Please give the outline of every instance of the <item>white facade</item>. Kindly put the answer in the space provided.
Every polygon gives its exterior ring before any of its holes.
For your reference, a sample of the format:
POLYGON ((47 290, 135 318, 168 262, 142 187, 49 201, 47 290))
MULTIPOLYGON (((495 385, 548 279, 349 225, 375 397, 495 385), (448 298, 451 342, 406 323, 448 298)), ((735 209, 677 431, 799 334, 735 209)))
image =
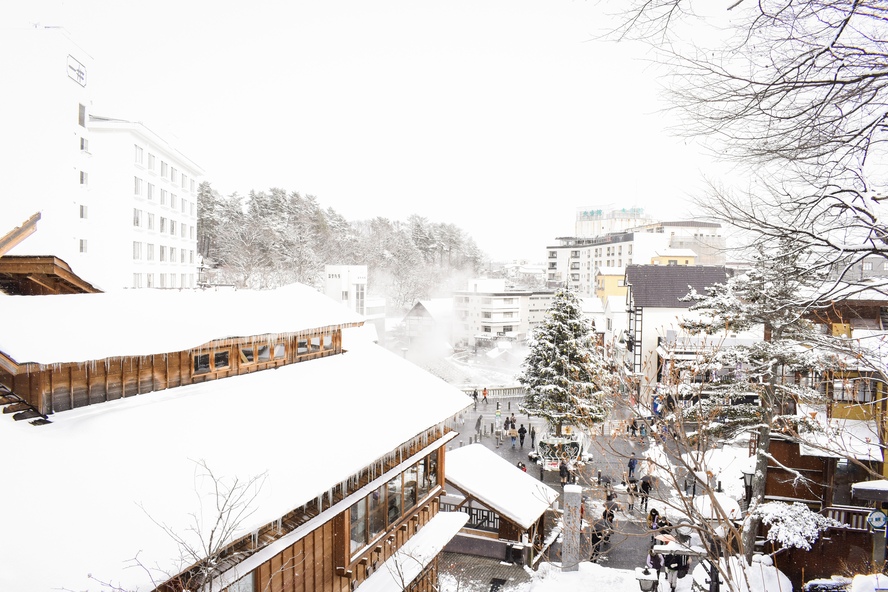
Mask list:
POLYGON ((576 214, 575 233, 576 237, 591 238, 617 232, 622 232, 637 226, 653 223, 653 219, 644 214, 643 208, 634 207, 617 209, 610 206, 594 206, 578 209, 576 214))
POLYGON ((345 303, 349 309, 362 315, 366 314, 366 296, 368 271, 366 265, 325 265, 325 294, 334 300, 345 303))
POLYGON ((91 116, 89 124, 93 164, 89 191, 91 204, 89 219, 101 229, 89 248, 109 266, 102 273, 102 285, 109 289, 125 287, 136 288, 196 288, 198 272, 197 239, 197 191, 202 169, 142 124, 133 122, 91 116))
POLYGON ((95 285, 93 273, 101 268, 89 247, 95 229, 89 220, 82 217, 83 208, 89 206, 93 161, 89 151, 90 133, 87 127, 91 101, 89 81, 93 59, 59 28, 34 27, 23 29, 5 29, 0 37, 0 49, 4 56, 4 92, 0 93, 0 107, 5 115, 4 140, 0 145, 4 193, 0 201, 1 233, 8 232, 38 211, 42 214, 36 232, 10 251, 9 255, 55 255, 66 261, 76 273, 95 285))
POLYGON ((454 338, 456 343, 474 344, 477 338, 525 340, 528 336, 531 330, 541 322, 546 311, 550 306, 553 296, 552 292, 512 291, 506 289, 505 280, 476 279, 469 281, 468 290, 454 293, 453 299, 454 313, 454 338))
POLYGON ((53 255, 62 259, 82 278, 103 291, 136 287, 194 287, 197 278, 196 188, 202 169, 140 123, 98 118, 91 114, 90 76, 93 60, 59 28, 34 27, 4 30, 0 45, 6 56, 17 56, 4 62, 4 82, 11 91, 0 94, 0 105, 8 116, 0 158, 3 162, 5 195, 0 201, 0 219, 5 233, 38 211, 42 214, 35 233, 11 250, 9 255, 53 255))
POLYGON ((650 224, 625 231, 612 233, 593 238, 565 237, 558 238, 559 244, 547 247, 546 282, 549 288, 564 286, 574 291, 581 296, 594 296, 596 286, 595 277, 600 268, 618 268, 624 271, 626 266, 635 263, 648 265, 657 254, 671 248, 691 249, 697 256, 696 265, 724 265, 725 242, 719 224, 704 222, 665 222, 650 224))

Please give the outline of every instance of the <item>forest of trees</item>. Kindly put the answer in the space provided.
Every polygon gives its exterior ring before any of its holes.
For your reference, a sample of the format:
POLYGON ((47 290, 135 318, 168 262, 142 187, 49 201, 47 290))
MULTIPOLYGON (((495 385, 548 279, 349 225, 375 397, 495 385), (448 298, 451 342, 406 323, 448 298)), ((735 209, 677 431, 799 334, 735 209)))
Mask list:
POLYGON ((362 221, 349 221, 331 208, 324 209, 314 196, 274 188, 267 191, 251 191, 246 197, 235 193, 227 197, 221 195, 207 182, 202 182, 198 194, 198 245, 212 283, 260 289, 271 288, 296 281, 321 288, 325 264, 367 265, 371 293, 387 297, 390 307, 401 308, 412 305, 416 299, 447 295, 454 289, 464 289, 466 280, 480 272, 484 257, 471 237, 454 224, 435 223, 414 214, 404 222, 380 217, 362 221))

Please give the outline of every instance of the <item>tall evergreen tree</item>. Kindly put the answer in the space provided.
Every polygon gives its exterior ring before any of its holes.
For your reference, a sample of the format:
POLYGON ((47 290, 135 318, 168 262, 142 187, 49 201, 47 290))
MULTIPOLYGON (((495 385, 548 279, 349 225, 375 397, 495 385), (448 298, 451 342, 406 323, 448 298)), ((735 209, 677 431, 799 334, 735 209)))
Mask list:
POLYGON ((523 364, 522 373, 517 380, 528 389, 521 411, 544 418, 557 435, 561 435, 564 424, 587 427, 605 420, 608 413, 608 403, 618 387, 619 379, 606 362, 603 348, 594 343, 590 324, 582 315, 579 301, 574 293, 562 288, 557 292, 542 324, 533 334, 529 353, 523 364))

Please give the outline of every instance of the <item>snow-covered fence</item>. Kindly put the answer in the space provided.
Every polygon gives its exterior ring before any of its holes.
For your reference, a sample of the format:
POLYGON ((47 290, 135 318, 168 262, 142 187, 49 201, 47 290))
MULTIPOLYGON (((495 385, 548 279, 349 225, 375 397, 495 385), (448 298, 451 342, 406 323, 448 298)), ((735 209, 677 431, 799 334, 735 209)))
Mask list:
MULTIPOLYGON (((527 393, 524 386, 511 386, 509 387, 488 387, 488 398, 499 398, 522 397, 527 393)), ((462 389, 467 395, 471 396, 473 391, 477 389, 479 396, 479 401, 481 397, 481 392, 485 385, 478 385, 480 386, 469 388, 465 387, 462 389)))

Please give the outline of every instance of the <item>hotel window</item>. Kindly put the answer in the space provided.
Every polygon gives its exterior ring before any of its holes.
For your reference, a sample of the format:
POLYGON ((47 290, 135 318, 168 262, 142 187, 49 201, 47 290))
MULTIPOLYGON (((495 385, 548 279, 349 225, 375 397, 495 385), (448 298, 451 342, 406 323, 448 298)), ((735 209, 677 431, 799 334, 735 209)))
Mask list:
POLYGON ((399 474, 388 482, 386 486, 387 510, 387 520, 390 525, 396 522, 401 516, 403 512, 404 506, 402 497, 403 491, 402 475, 399 474))
POLYGON ((166 205, 167 203, 167 197, 168 193, 166 189, 161 189, 160 196, 160 204, 162 205, 166 205))
POLYGON ((181 188, 183 189, 187 189, 187 177, 188 176, 183 173, 181 176, 181 188))
POLYGON ((152 183, 148 183, 147 186, 147 194, 146 196, 148 200, 153 200, 154 196, 154 186, 152 183))
POLYGON ((190 203, 189 206, 189 214, 192 216, 196 215, 195 214, 195 208, 194 203, 190 203))
POLYGON ((194 179, 190 179, 190 192, 194 193, 195 189, 195 183, 194 179))
MULTIPOLYGON (((159 261, 164 262, 166 261, 167 247, 163 245, 159 245, 159 261)), ((164 274, 161 274, 162 278, 164 274)), ((163 287, 163 282, 162 285, 163 287)))
POLYGON ((135 288, 141 288, 142 286, 142 275, 139 273, 134 273, 133 276, 133 283, 132 287, 135 288))
POLYGON ((186 226, 184 223, 180 224, 180 237, 184 239, 185 237, 186 239, 187 224, 186 226))
POLYGON ((80 218, 85 220, 88 216, 88 210, 86 205, 81 205, 79 206, 80 218))
MULTIPOLYGON (((193 355, 193 374, 202 374, 227 368, 230 366, 230 350, 217 350, 211 353, 204 353, 193 355)), ((171 278, 175 277, 171 275, 171 278)))
POLYGON ((149 288, 153 288, 154 286, 154 274, 152 273, 147 273, 146 276, 146 287, 149 288))
POLYGON ((154 244, 150 243, 146 243, 146 260, 151 261, 155 260, 154 259, 154 244))
POLYGON ((170 179, 172 183, 177 183, 178 181, 178 172, 176 168, 171 166, 170 171, 170 179))
POLYGON ((85 138, 81 137, 80 140, 80 149, 83 153, 84 152, 88 153, 88 140, 85 138))
POLYGON ((170 199, 170 207, 174 209, 178 208, 178 198, 176 194, 172 193, 171 192, 170 199))
POLYGON ((142 181, 143 180, 138 177, 134 177, 134 194, 138 196, 143 194, 142 193, 142 181))
POLYGON ((134 227, 141 227, 142 223, 142 211, 138 209, 134 208, 133 213, 133 223, 134 227))
POLYGON ((180 263, 185 263, 186 256, 186 252, 185 249, 180 249, 180 263))
POLYGON ((161 169, 160 173, 163 178, 166 178, 168 174, 168 165, 165 161, 161 161, 161 169))
POLYGON ((85 171, 80 171, 79 175, 80 179, 80 186, 84 186, 88 185, 88 175, 85 171))
POLYGON ((86 108, 84 104, 79 104, 78 111, 78 124, 82 127, 86 127, 86 108))
POLYGON ((174 273, 170 273, 169 276, 169 287, 171 288, 175 288, 176 286, 176 276, 174 273))
POLYGON ((86 253, 87 251, 87 240, 85 239, 80 239, 79 242, 79 252, 82 253, 86 253))
POLYGON ((174 236, 176 235, 176 221, 171 219, 169 223, 170 230, 170 234, 174 236))
POLYGON ((159 287, 161 288, 165 288, 166 286, 166 274, 160 272, 159 277, 159 287))
POLYGON ((167 229, 167 219, 164 217, 160 217, 160 219, 159 232, 164 233, 166 233, 167 229))
POLYGON ((174 247, 170 247, 169 250, 169 260, 172 264, 176 262, 176 248, 174 247))
POLYGON ((133 245, 133 259, 136 260, 140 260, 141 258, 141 251, 142 243, 134 240, 133 245))
POLYGON ((149 153, 148 155, 147 166, 148 169, 153 171, 155 168, 155 157, 153 154, 149 153))
POLYGON ((872 271, 873 269, 873 263, 870 261, 864 261, 862 265, 863 265, 863 270, 866 271, 872 271))
POLYGON ((189 238, 193 240, 195 237, 195 230, 194 226, 189 226, 189 238))
POLYGON ((192 264, 194 263, 194 252, 193 250, 189 250, 189 260, 188 262, 192 264))
POLYGON ((149 212, 148 214, 147 212, 147 229, 150 230, 154 230, 154 214, 149 212))
POLYGON ((134 145, 134 160, 135 164, 142 165, 144 161, 144 153, 142 147, 138 145, 134 145))
POLYGON ((188 201, 186 199, 182 199, 181 202, 181 212, 183 213, 187 213, 187 205, 188 201))

